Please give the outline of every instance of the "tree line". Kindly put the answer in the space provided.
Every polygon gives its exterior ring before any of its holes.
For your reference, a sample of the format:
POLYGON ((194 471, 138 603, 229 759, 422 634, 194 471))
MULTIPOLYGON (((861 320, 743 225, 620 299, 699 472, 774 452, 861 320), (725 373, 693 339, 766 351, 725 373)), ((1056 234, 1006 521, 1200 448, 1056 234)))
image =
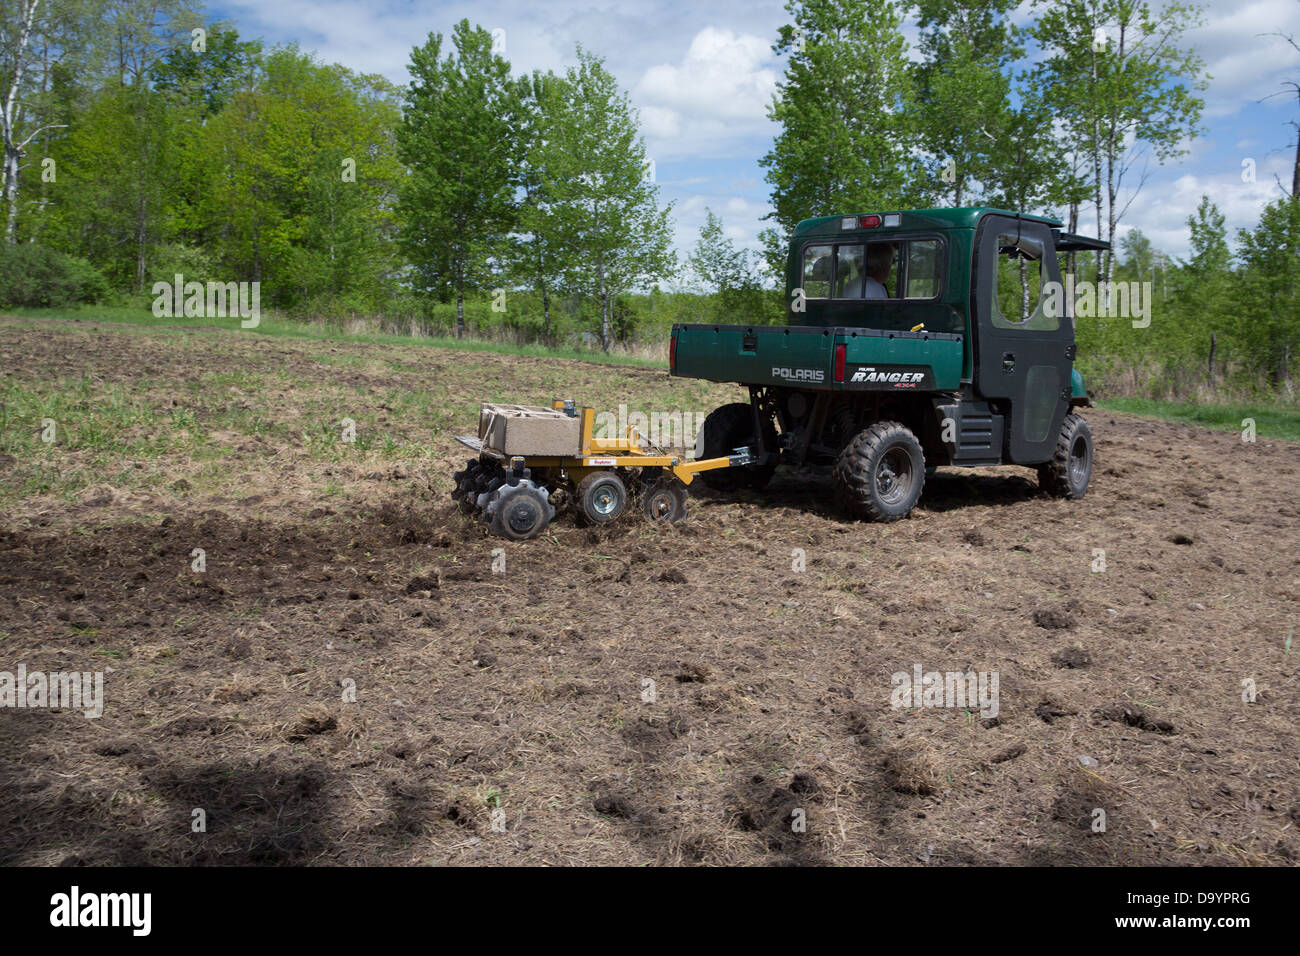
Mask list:
POLYGON ((1148 330, 1102 319, 1079 325, 1081 350, 1111 386, 1186 388, 1189 382, 1288 390, 1300 331, 1300 230, 1294 186, 1265 209, 1258 225, 1229 238, 1216 205, 1207 197, 1188 222, 1191 258, 1176 262, 1122 222, 1152 165, 1175 160, 1201 132, 1204 65, 1182 39, 1201 11, 1183 0, 1038 0, 1023 23, 1012 22, 1017 0, 792 0, 772 50, 787 63, 769 112, 779 129, 762 163, 773 209, 756 254, 733 243, 712 211, 684 263, 672 250, 672 208, 659 195, 633 106, 599 56, 578 46, 569 69, 516 75, 488 30, 463 21, 412 49, 406 86, 323 62, 291 45, 269 48, 206 16, 198 0, 13 0, 0 11, 0 130, 3 134, 4 252, 0 252, 0 300, 146 296, 154 280, 259 281, 264 303, 294 315, 389 315, 464 332, 500 330, 552 343, 581 332, 605 348, 680 320, 780 321, 786 245, 800 219, 852 211, 982 204, 1059 216, 1071 231, 1094 230, 1114 251, 1070 256, 1066 269, 1099 282, 1149 275, 1158 294, 1148 330), (920 29, 914 56, 902 31, 907 17, 920 29))

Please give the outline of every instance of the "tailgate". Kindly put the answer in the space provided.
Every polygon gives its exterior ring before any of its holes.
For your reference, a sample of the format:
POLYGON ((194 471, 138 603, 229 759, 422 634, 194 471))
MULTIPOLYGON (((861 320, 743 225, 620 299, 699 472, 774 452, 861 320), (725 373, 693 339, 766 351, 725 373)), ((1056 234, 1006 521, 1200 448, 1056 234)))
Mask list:
POLYGON ((857 390, 892 390, 896 388, 951 390, 961 387, 963 336, 951 333, 888 331, 831 327, 698 325, 680 324, 673 327, 672 373, 679 376, 745 384, 857 390), (837 360, 837 346, 843 346, 841 359, 837 360))

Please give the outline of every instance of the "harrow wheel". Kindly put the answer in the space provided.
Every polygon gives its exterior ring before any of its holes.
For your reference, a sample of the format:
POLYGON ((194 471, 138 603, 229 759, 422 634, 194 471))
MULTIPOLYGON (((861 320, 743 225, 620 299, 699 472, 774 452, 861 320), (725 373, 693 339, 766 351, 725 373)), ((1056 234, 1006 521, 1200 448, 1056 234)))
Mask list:
POLYGON ((518 541, 530 539, 540 534, 555 516, 555 508, 550 505, 547 490, 536 485, 530 480, 524 479, 515 483, 499 485, 490 495, 486 508, 486 515, 491 531, 499 536, 518 541))
POLYGON ((628 505, 628 492, 625 484, 617 474, 611 471, 600 471, 588 475, 579 482, 576 491, 576 502, 580 513, 587 522, 596 525, 610 523, 622 515, 628 505))
POLYGON ((488 519, 487 508, 493 494, 497 489, 506 483, 503 471, 499 468, 485 462, 481 466, 476 485, 469 493, 472 504, 471 513, 476 513, 484 520, 488 519))
POLYGON ((468 461, 465 469, 454 473, 453 479, 456 483, 451 495, 462 513, 469 514, 475 510, 477 496, 480 492, 479 483, 482 472, 482 464, 478 459, 468 461))
POLYGON ((670 476, 660 478, 646 487, 642 495, 642 506, 645 514, 651 521, 665 521, 673 523, 683 520, 687 514, 688 489, 678 480, 670 476))

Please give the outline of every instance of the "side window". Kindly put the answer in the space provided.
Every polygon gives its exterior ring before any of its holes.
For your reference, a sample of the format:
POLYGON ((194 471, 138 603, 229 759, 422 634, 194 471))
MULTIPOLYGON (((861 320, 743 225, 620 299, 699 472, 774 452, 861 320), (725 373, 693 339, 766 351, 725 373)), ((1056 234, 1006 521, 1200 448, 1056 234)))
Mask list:
POLYGON ((1045 308, 1043 248, 1041 240, 1024 236, 1002 234, 997 237, 998 248, 996 286, 991 319, 996 328, 1035 330, 1057 330, 1060 321, 1045 308))
POLYGON ((802 288, 806 298, 827 298, 830 292, 832 268, 832 245, 810 245, 805 247, 803 257, 802 288))
POLYGON ((940 253, 943 245, 937 240, 915 240, 908 243, 907 264, 907 287, 904 297, 911 299, 929 299, 940 295, 941 272, 940 253))
POLYGON ((863 294, 864 262, 864 246, 856 245, 841 245, 837 247, 837 262, 834 297, 839 298, 861 298, 863 294))

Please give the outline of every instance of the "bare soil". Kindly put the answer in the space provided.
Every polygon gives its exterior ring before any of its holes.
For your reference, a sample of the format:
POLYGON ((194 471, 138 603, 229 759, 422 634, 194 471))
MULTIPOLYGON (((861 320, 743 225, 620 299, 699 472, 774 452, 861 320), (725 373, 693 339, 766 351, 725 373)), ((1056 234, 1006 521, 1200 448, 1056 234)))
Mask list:
POLYGON ((1290 648, 1300 597, 1300 446, 1091 410, 1098 460, 1089 494, 1075 503, 1042 496, 1027 469, 939 470, 911 519, 889 525, 853 524, 833 510, 828 476, 779 474, 765 494, 714 495, 695 483, 688 521, 665 528, 631 516, 606 529, 581 528, 563 514, 540 540, 506 543, 452 508, 450 474, 465 461, 449 435, 473 429, 479 400, 545 401, 566 395, 600 408, 679 401, 704 410, 735 398, 737 390, 669 380, 663 371, 429 349, 0 320, 4 383, 45 400, 77 381, 96 399, 126 388, 146 411, 144 437, 29 451, 40 421, 6 418, 0 480, 10 494, 0 520, 0 671, 105 671, 105 713, 0 708, 0 864, 1020 864, 1293 865, 1300 854, 1299 650, 1290 648), (998 673, 1000 713, 988 719, 969 707, 891 707, 892 674, 922 670, 998 673), (310 437, 346 414, 389 437, 363 448, 323 446, 310 437), (37 467, 84 475, 82 485, 31 491, 37 467), (402 407, 392 393, 428 395, 428 405, 402 407), (206 570, 192 571, 193 549, 204 549, 206 570))

